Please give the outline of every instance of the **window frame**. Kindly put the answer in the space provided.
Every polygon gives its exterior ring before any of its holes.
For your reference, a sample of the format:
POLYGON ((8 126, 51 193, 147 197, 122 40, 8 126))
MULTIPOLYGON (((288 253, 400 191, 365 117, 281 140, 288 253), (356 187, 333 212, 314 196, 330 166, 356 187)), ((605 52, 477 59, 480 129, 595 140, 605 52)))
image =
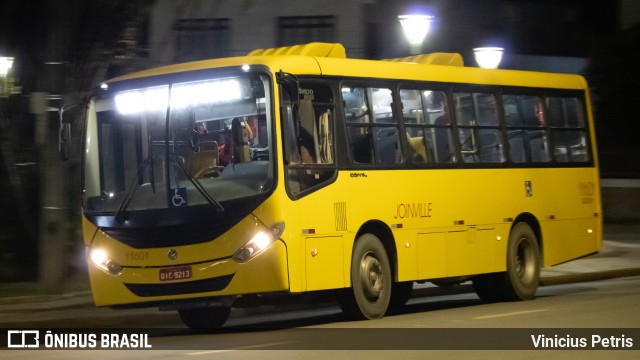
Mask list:
POLYGON ((584 164, 594 164, 594 157, 592 145, 593 140, 590 125, 589 115, 587 111, 584 97, 574 93, 564 92, 549 92, 544 99, 544 104, 547 110, 547 117, 551 119, 552 110, 551 112, 548 102, 549 98, 574 99, 577 103, 576 109, 579 109, 583 122, 582 126, 555 126, 549 125, 549 130, 552 153, 555 163, 563 165, 584 164), (561 161, 557 159, 556 146, 556 140, 555 135, 558 133, 567 133, 569 132, 582 132, 584 135, 584 145, 586 160, 582 161, 571 160, 572 153, 567 154, 568 158, 567 161, 561 161))
MULTIPOLYGON (((447 129, 449 137, 448 143, 451 147, 452 153, 451 155, 452 161, 448 162, 429 161, 417 162, 411 161, 412 146, 408 138, 405 138, 406 147, 405 150, 409 163, 414 167, 427 168, 449 168, 457 166, 459 162, 459 145, 454 136, 455 119, 451 109, 453 110, 450 87, 437 83, 407 83, 401 82, 398 87, 397 94, 401 108, 401 124, 404 128, 403 137, 406 137, 408 129, 414 128, 423 130, 430 129, 447 129), (448 109, 449 120, 448 124, 430 124, 425 122, 424 124, 410 124, 405 121, 405 111, 401 93, 403 90, 420 92, 425 91, 441 92, 445 97, 445 105, 448 109)), ((424 98, 420 93, 420 101, 423 113, 425 109, 424 98)))
POLYGON ((174 35, 174 42, 176 50, 175 58, 175 62, 186 62, 226 57, 231 55, 231 18, 185 18, 176 20, 173 27, 174 35), (207 39, 203 42, 209 45, 204 49, 200 46, 193 46, 201 42, 200 39, 207 39), (183 48, 192 49, 187 52, 179 51, 183 48))
MULTIPOLYGON (((298 84, 300 89, 305 89, 304 84, 312 83, 325 85, 331 94, 332 98, 332 102, 323 102, 311 103, 315 110, 316 105, 322 107, 332 108, 332 114, 329 118, 329 126, 331 129, 332 154, 333 161, 329 163, 316 163, 303 162, 299 152, 293 156, 298 155, 300 162, 290 163, 292 147, 294 145, 299 147, 299 140, 298 135, 291 133, 291 125, 296 126, 294 122, 299 121, 296 109, 299 103, 288 98, 288 94, 280 85, 281 121, 281 130, 283 149, 285 188, 289 197, 294 200, 299 199, 308 195, 335 182, 338 176, 338 145, 337 126, 338 107, 337 98, 335 86, 335 82, 328 78, 324 77, 298 77, 298 84), (315 176, 321 172, 333 172, 330 176, 301 190, 297 190, 292 187, 292 180, 288 175, 293 171, 303 172, 309 175, 315 176), (296 144, 291 143, 292 136, 296 136, 296 144), (289 115, 288 106, 292 107, 289 115)), ((299 94, 298 100, 303 100, 299 98, 304 94, 299 94)))
MULTIPOLYGON (((457 145, 458 153, 458 163, 464 168, 503 168, 509 166, 510 160, 507 155, 508 151, 505 145, 504 115, 500 98, 500 94, 501 86, 453 84, 450 90, 450 100, 451 106, 452 124, 454 128, 454 141, 457 145), (455 107, 455 100, 456 94, 470 94, 473 96, 476 94, 485 94, 493 97, 497 120, 496 124, 489 125, 485 124, 478 124, 477 119, 474 124, 461 124, 461 119, 458 119, 458 113, 455 107), (461 136, 462 129, 466 129, 473 132, 473 136, 477 136, 476 133, 479 130, 489 130, 498 132, 497 138, 500 142, 498 145, 501 157, 501 161, 496 162, 484 161, 480 158, 480 149, 475 149, 475 144, 473 152, 477 152, 477 160, 472 162, 465 162, 465 154, 463 154, 462 145, 456 135, 461 136)), ((478 115, 475 97, 473 101, 474 111, 474 115, 478 115)))
POLYGON ((281 16, 277 18, 277 41, 279 47, 311 42, 336 42, 336 31, 337 17, 333 15, 312 15, 310 16, 281 16))
MULTIPOLYGON (((334 90, 334 148, 335 164, 339 171, 388 170, 401 169, 413 170, 436 169, 482 169, 537 168, 560 168, 593 167, 595 163, 592 141, 591 119, 587 109, 587 96, 584 90, 572 89, 534 88, 518 86, 485 85, 428 81, 414 81, 390 79, 360 78, 337 76, 308 76, 304 80, 324 81, 334 90), (560 162, 555 159, 551 131, 548 123, 537 129, 544 130, 547 137, 548 153, 550 160, 546 162, 515 162, 511 157, 502 95, 526 95, 537 96, 543 103, 544 116, 546 121, 549 115, 545 100, 549 97, 567 97, 576 99, 584 117, 584 127, 578 129, 585 132, 585 146, 587 150, 588 162, 560 162), (399 141, 403 158, 402 162, 395 164, 358 163, 353 160, 349 140, 349 127, 342 96, 343 86, 370 88, 390 88, 393 101, 392 109, 396 122, 394 126, 399 130, 399 141), (400 90, 423 90, 442 91, 446 95, 450 113, 451 144, 455 152, 456 161, 449 163, 418 163, 410 161, 411 150, 406 130, 415 124, 406 124, 403 112, 400 90), (489 127, 498 131, 502 145, 503 162, 499 163, 482 162, 466 163, 462 161, 459 142, 456 136, 458 132, 458 123, 453 104, 453 94, 456 92, 487 93, 492 94, 495 100, 498 119, 498 124, 489 127)), ((309 190, 298 196, 298 198, 324 186, 324 185, 309 190)), ((369 123, 368 127, 380 124, 369 123)), ((333 182, 328 180, 327 185, 333 182)))
POLYGON ((550 131, 548 121, 548 109, 545 102, 546 98, 545 91, 529 91, 522 89, 510 89, 504 88, 499 92, 501 109, 503 111, 504 131, 506 138, 507 153, 510 163, 517 165, 524 164, 524 165, 549 164, 554 162, 552 151, 550 131), (534 126, 522 125, 512 126, 507 124, 507 120, 505 108, 504 96, 514 96, 518 97, 523 96, 537 97, 540 101, 542 108, 543 119, 544 123, 540 126, 534 126), (545 161, 532 161, 532 155, 530 146, 529 137, 526 133, 528 131, 542 131, 546 137, 546 141, 547 149, 546 154, 549 160, 545 161), (522 137, 525 141, 523 141, 525 161, 520 162, 513 159, 509 134, 509 130, 518 130, 524 132, 522 137))
MULTIPOLYGON (((377 169, 386 168, 397 168, 406 167, 408 162, 407 157, 407 150, 406 139, 403 134, 405 130, 401 115, 401 108, 398 89, 398 82, 391 81, 386 79, 365 81, 358 79, 346 78, 339 82, 339 95, 342 102, 341 110, 343 127, 346 141, 345 145, 348 153, 348 161, 350 166, 357 169, 362 169, 373 168, 377 169), (370 89, 389 89, 392 103, 390 105, 391 117, 394 121, 387 123, 372 121, 365 123, 348 122, 345 110, 346 104, 342 95, 342 89, 346 87, 370 89), (371 162, 356 162, 350 142, 350 128, 356 127, 368 129, 381 128, 394 128, 397 132, 397 151, 400 156, 399 161, 393 162, 377 162, 375 156, 376 146, 372 134, 371 145, 371 162)), ((367 115, 371 121, 376 119, 371 103, 367 103, 367 115)), ((368 94, 366 100, 370 102, 368 94)))

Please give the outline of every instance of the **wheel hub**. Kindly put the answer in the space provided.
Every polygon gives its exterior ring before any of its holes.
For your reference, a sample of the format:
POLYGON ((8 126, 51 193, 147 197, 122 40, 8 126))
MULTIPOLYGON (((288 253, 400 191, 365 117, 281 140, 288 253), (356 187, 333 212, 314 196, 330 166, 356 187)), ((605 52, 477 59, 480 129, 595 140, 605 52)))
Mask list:
POLYGON ((531 281, 532 278, 535 271, 535 265, 532 260, 533 255, 531 247, 529 243, 525 239, 521 239, 520 243, 518 244, 515 262, 515 268, 516 272, 521 280, 525 283, 531 281))
POLYGON ((374 255, 369 253, 363 257, 360 266, 360 272, 361 282, 363 286, 363 291, 367 299, 371 301, 375 301, 379 298, 383 288, 384 282, 382 269, 379 259, 374 255))

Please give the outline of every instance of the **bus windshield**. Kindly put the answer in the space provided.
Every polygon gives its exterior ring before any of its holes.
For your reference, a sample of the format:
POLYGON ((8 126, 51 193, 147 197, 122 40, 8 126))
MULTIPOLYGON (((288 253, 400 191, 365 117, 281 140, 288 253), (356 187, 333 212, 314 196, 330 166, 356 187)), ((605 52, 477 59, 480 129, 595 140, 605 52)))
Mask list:
POLYGON ((245 73, 237 76, 209 77, 189 81, 159 82, 147 87, 132 85, 130 80, 127 87, 98 94, 91 98, 88 105, 84 155, 84 178, 83 205, 86 212, 119 214, 123 212, 184 207, 211 204, 223 210, 223 202, 268 193, 274 185, 272 142, 272 127, 269 78, 265 75, 245 73))

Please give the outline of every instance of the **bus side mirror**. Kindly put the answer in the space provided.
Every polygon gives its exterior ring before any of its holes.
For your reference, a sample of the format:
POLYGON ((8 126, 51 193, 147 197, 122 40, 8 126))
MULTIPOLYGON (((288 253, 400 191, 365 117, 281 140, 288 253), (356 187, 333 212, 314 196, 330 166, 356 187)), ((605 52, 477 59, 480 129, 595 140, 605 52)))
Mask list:
POLYGON ((294 103, 297 103, 299 99, 299 82, 296 76, 292 74, 286 73, 280 71, 276 73, 276 80, 281 86, 284 91, 288 96, 288 100, 294 103))

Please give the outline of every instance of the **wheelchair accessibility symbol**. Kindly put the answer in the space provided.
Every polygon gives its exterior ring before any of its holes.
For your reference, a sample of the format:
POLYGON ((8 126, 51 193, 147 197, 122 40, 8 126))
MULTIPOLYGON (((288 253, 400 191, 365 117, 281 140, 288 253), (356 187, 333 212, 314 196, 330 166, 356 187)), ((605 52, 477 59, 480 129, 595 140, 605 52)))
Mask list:
POLYGON ((170 189, 172 190, 169 195, 171 207, 180 207, 187 206, 187 189, 185 188, 176 188, 174 189, 170 189))

